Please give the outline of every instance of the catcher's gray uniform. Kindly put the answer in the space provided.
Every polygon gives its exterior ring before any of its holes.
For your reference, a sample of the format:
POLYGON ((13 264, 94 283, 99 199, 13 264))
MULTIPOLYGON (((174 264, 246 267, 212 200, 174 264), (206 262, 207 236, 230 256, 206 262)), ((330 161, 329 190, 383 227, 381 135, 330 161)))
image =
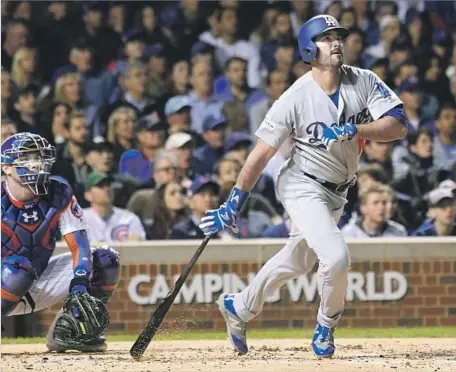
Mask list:
POLYGON ((349 141, 335 143, 328 150, 321 140, 323 128, 345 123, 364 124, 378 119, 389 110, 403 103, 373 72, 344 65, 341 69, 341 80, 338 107, 313 79, 312 72, 308 72, 294 83, 271 108, 255 135, 277 149, 288 136, 293 137, 294 145, 291 155, 280 171, 277 183, 277 190, 282 202, 292 221, 292 231, 285 247, 266 263, 248 287, 234 297, 235 312, 246 322, 260 312, 265 299, 289 280, 310 272, 318 257, 320 263, 318 274, 318 285, 321 301, 317 319, 319 323, 327 327, 335 327, 343 309, 350 260, 346 243, 337 225, 346 202, 346 186, 340 191, 332 191, 318 181, 324 181, 339 185, 353 184, 359 158, 364 142, 356 137, 349 141))

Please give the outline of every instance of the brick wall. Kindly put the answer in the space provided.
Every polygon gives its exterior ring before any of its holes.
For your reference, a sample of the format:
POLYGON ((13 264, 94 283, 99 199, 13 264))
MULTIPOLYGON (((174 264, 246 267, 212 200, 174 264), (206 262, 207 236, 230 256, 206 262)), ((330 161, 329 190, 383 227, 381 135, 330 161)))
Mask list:
MULTIPOLYGON (((379 262, 353 262, 351 271, 360 273, 375 272, 376 278, 375 286, 378 291, 382 290, 381 276, 386 271, 397 271, 403 274, 407 280, 408 286, 406 295, 397 301, 362 301, 356 298, 352 301, 346 302, 346 308, 340 326, 358 327, 435 326, 456 325, 456 261, 447 261, 379 262)), ((146 297, 151 291, 154 280, 159 273, 169 278, 183 271, 185 264, 129 264, 123 266, 119 286, 108 307, 111 319, 110 333, 139 333, 157 305, 137 305, 130 299, 127 288, 131 278, 139 274, 151 276, 152 282, 140 285, 137 293, 146 297)), ((249 328, 290 327, 314 327, 319 300, 318 294, 312 302, 307 302, 303 299, 297 302, 291 302, 289 292, 283 287, 280 302, 265 304, 262 314, 249 324, 249 328)), ((224 323, 214 304, 175 304, 165 320, 162 330, 224 329, 224 323)), ((235 273, 246 282, 248 273, 254 273, 258 271, 260 263, 203 263, 196 265, 189 279, 197 274, 214 273, 235 273)), ((59 307, 55 306, 41 313, 41 334, 45 332, 59 307)), ((214 293, 212 298, 216 299, 219 293, 214 293)))

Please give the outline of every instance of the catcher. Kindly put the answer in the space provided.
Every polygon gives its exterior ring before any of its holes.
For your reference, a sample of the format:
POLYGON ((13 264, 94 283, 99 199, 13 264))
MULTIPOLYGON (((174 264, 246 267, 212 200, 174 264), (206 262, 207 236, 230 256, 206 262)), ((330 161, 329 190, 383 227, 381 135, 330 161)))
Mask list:
POLYGON ((19 133, 8 138, 1 144, 1 166, 6 179, 1 185, 2 238, 1 265, 1 316, 21 315, 38 311, 65 300, 64 306, 58 313, 47 335, 47 346, 50 351, 63 352, 67 350, 75 350, 85 352, 101 352, 106 350, 104 335, 109 323, 109 317, 105 305, 113 293, 118 283, 120 271, 119 254, 109 246, 91 248, 88 240, 82 211, 68 183, 62 177, 51 177, 50 172, 55 159, 55 148, 43 137, 30 133, 19 133), (71 252, 52 257, 59 229, 71 252))

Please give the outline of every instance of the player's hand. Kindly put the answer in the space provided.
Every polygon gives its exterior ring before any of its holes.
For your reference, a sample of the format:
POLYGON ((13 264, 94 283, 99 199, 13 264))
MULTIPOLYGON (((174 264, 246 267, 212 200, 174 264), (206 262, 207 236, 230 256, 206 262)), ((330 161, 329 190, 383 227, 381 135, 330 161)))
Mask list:
POLYGON ((322 142, 329 150, 332 144, 336 142, 340 142, 346 140, 350 140, 357 134, 357 129, 355 125, 350 123, 347 123, 341 126, 325 127, 323 131, 322 138, 322 142))
POLYGON ((227 202, 223 204, 217 209, 210 210, 206 211, 205 216, 202 218, 199 226, 205 235, 212 235, 221 231, 226 227, 231 227, 237 233, 236 219, 240 210, 248 197, 249 193, 241 190, 236 187, 234 187, 229 196, 227 202))

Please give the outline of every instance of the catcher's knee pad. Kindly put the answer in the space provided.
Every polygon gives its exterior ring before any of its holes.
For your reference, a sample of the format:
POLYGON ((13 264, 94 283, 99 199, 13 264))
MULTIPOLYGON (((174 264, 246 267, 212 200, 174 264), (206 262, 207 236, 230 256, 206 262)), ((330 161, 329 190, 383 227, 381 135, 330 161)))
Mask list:
POLYGON ((114 292, 117 286, 120 276, 120 264, 119 253, 110 246, 103 246, 95 248, 93 252, 93 276, 91 282, 91 286, 90 293, 94 296, 107 302, 114 292))
POLYGON ((36 275, 31 263, 26 257, 16 255, 12 255, 4 258, 1 263, 1 311, 2 317, 7 316, 17 305, 26 294, 36 279, 36 275))

